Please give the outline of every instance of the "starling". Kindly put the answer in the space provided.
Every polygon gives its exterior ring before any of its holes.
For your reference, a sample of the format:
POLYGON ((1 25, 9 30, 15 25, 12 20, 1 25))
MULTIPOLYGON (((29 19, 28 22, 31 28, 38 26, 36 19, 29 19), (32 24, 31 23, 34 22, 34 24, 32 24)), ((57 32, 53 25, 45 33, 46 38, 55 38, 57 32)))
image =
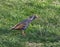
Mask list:
POLYGON ((13 30, 21 30, 22 34, 22 35, 26 36, 25 35, 24 29, 25 31, 26 29, 33 20, 38 17, 37 15, 33 15, 28 18, 17 24, 10 29, 13 30))

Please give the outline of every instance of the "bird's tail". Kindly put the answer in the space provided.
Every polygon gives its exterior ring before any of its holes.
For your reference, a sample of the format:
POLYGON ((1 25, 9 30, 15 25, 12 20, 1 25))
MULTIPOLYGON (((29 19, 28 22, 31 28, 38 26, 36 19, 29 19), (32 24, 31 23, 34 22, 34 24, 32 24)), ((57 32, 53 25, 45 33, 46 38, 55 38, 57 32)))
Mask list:
POLYGON ((8 30, 14 30, 16 28, 13 27, 8 30))

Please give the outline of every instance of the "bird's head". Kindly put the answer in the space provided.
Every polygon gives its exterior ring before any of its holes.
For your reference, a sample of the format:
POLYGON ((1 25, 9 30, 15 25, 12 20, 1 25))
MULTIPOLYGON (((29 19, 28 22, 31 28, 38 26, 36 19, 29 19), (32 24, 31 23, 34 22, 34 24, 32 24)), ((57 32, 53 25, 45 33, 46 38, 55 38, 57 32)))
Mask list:
POLYGON ((31 19, 29 20, 33 20, 39 17, 37 15, 33 15, 29 17, 31 19))

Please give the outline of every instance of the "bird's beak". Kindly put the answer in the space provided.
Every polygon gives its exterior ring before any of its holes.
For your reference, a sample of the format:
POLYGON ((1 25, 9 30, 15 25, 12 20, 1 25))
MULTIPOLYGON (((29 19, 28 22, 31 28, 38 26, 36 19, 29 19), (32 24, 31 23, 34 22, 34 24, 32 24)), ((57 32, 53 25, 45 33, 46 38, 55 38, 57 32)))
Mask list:
POLYGON ((37 15, 36 18, 39 18, 37 15))
POLYGON ((37 16, 36 16, 37 18, 39 17, 37 16))
POLYGON ((36 16, 36 19, 40 19, 40 16, 36 16))

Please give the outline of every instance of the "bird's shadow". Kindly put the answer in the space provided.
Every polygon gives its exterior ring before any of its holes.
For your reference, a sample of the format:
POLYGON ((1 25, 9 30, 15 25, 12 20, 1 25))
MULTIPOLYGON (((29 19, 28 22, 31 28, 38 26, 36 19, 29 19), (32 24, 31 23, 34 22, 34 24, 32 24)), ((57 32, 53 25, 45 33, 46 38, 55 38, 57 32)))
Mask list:
POLYGON ((17 32, 6 28, 2 29, 4 28, 0 28, 0 35, 6 35, 13 34, 15 32, 17 32))
MULTIPOLYGON (((10 30, 6 28, 4 30, 3 28, 0 28, 0 35, 9 35, 9 36, 16 36, 17 38, 20 38, 21 40, 26 40, 30 42, 38 42, 38 41, 41 42, 42 41, 43 42, 43 41, 46 42, 47 40, 53 42, 60 40, 60 36, 53 33, 50 33, 50 32, 39 32, 40 31, 32 32, 30 33, 30 32, 28 33, 27 31, 26 36, 22 36, 21 34, 16 34, 16 35, 13 34, 18 32, 14 30, 10 30), (46 38, 49 38, 49 37, 52 38, 51 40, 49 39, 46 40, 46 38), (42 36, 41 35, 42 34, 42 36), (39 37, 37 38, 37 37, 39 37), (53 37, 53 38, 52 38, 53 37)), ((19 31, 18 31, 19 32, 19 31)))
POLYGON ((9 32, 11 31, 5 28, 3 29, 4 28, 0 28, 0 35, 5 34, 9 33, 7 34, 11 33, 9 32))
POLYGON ((21 37, 23 37, 20 31, 15 30, 11 30, 7 28, 2 29, 4 28, 0 28, 0 35, 4 35, 11 36, 17 36, 17 35, 21 37))

